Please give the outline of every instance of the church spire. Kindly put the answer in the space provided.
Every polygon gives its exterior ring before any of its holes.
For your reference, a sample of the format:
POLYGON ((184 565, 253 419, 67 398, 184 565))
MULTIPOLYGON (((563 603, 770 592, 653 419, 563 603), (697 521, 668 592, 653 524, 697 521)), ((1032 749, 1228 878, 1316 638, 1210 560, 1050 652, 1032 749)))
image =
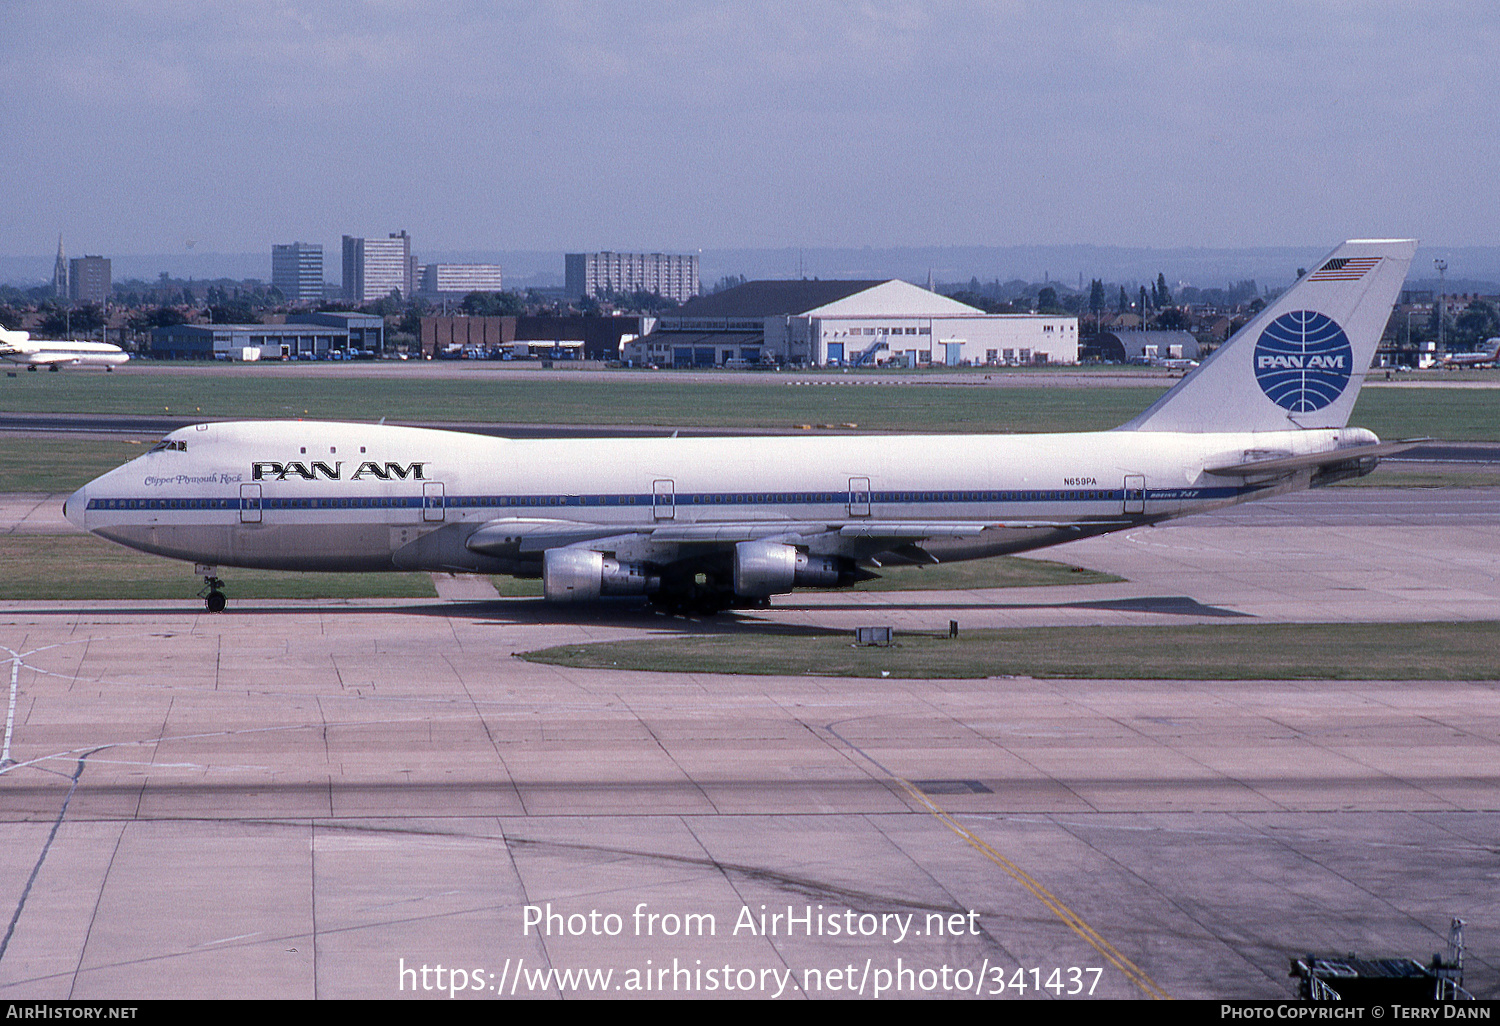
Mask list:
POLYGON ((62 236, 60 232, 58 242, 57 254, 54 269, 54 275, 53 284, 56 298, 66 299, 69 295, 69 269, 64 250, 62 236))

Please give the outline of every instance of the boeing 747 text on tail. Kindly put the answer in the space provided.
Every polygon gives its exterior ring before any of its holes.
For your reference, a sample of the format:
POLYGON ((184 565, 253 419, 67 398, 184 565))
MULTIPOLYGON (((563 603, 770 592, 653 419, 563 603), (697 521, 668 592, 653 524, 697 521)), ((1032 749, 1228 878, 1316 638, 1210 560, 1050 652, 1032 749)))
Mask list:
POLYGON ((173 431, 142 456, 86 485, 66 500, 65 514, 77 527, 132 548, 201 565, 210 611, 225 608, 219 566, 328 571, 416 570, 540 577, 548 600, 571 602, 638 594, 668 612, 705 612, 758 604, 799 587, 837 588, 874 576, 881 566, 974 559, 1038 548, 1369 473, 1381 455, 1404 447, 1346 424, 1416 247, 1413 240, 1356 240, 1341 245, 1141 415, 1111 431, 1061 434, 522 440, 359 423, 287 422, 207 423, 173 431))

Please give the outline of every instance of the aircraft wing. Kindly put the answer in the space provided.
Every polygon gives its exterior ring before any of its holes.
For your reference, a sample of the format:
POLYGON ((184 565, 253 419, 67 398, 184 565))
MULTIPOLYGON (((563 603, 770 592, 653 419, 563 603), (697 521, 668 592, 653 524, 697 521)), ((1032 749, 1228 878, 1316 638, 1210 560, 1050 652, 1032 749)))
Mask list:
POLYGON ((664 543, 706 547, 725 546, 753 540, 783 540, 789 543, 824 535, 863 541, 884 541, 903 546, 929 539, 971 537, 988 530, 1062 529, 1126 523, 1124 518, 1082 521, 1044 520, 941 522, 889 521, 763 521, 688 523, 664 521, 631 525, 601 525, 574 521, 527 518, 504 518, 490 521, 468 538, 466 548, 477 553, 499 555, 506 552, 539 553, 548 549, 634 536, 664 543))
POLYGON ((1019 530, 1058 529, 1106 524, 1115 525, 1129 522, 1122 518, 1098 520, 1028 520, 969 522, 940 522, 928 523, 904 521, 847 523, 837 526, 838 533, 844 537, 902 540, 961 537, 977 535, 985 530, 1019 530))
POLYGON ((1285 474, 1308 468, 1318 468, 1397 453, 1432 440, 1428 438, 1415 438, 1382 443, 1347 447, 1324 452, 1296 455, 1279 455, 1267 457, 1255 457, 1204 469, 1208 474, 1242 477, 1285 474))
POLYGON ((1097 521, 974 521, 970 522, 863 521, 829 521, 713 523, 660 526, 640 529, 656 541, 707 545, 777 538, 793 539, 832 534, 848 539, 881 540, 904 543, 926 539, 972 537, 985 531, 1009 529, 1024 530, 1077 527, 1106 522, 1113 524, 1121 520, 1097 521))
POLYGON ((540 552, 549 548, 566 546, 599 539, 637 533, 637 529, 622 525, 602 525, 573 521, 536 518, 501 518, 487 523, 467 539, 466 546, 470 551, 482 554, 499 554, 519 548, 522 553, 540 552))

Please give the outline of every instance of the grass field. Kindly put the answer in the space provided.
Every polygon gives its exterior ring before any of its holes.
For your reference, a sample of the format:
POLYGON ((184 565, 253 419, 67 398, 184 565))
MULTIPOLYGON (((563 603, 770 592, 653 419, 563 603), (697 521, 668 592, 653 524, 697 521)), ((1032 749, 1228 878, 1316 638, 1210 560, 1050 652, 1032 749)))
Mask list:
POLYGON ((881 592, 894 591, 1000 588, 1109 583, 1124 579, 1054 561, 1008 556, 948 564, 881 568, 877 571, 882 575, 879 579, 860 583, 852 590, 881 592))
MULTIPOLYGON (((69 600, 190 598, 202 585, 188 564, 137 553, 93 536, 77 535, 0 535, 0 600, 69 600)), ((855 590, 872 591, 1018 587, 1111 582, 1118 578, 1051 561, 1003 557, 957 564, 885 569, 881 579, 862 583, 855 590)), ((230 598, 403 598, 436 596, 430 577, 424 573, 326 574, 222 569, 230 598)), ((497 576, 492 579, 502 597, 541 597, 541 581, 497 576)))
MULTIPOLYGON (((577 378, 485 379, 299 377, 296 373, 167 375, 143 373, 106 375, 80 373, 21 375, 0 380, 0 405, 9 412, 132 414, 168 413, 182 416, 421 421, 452 421, 791 429, 800 424, 858 424, 861 430, 929 432, 1040 432, 1101 430, 1120 424, 1148 406, 1161 392, 1144 386, 1016 387, 969 385, 788 385, 778 379, 749 377, 743 383, 654 378, 629 374, 580 374, 577 378)), ((1430 436, 1453 440, 1493 440, 1500 437, 1500 390, 1448 388, 1373 388, 1362 391, 1352 422, 1387 438, 1430 436)))
POLYGON ((797 424, 854 422, 873 430, 948 431, 1019 431, 1105 428, 1126 419, 1153 400, 1157 390, 1138 387, 1060 389, 953 386, 796 386, 759 378, 733 383, 644 378, 637 375, 581 375, 576 379, 303 378, 298 376, 92 375, 78 373, 0 379, 0 402, 10 412, 137 414, 168 413, 183 416, 421 421, 455 421, 792 429, 797 424))
MULTIPOLYGON (((0 535, 0 600, 91 600, 182 599, 195 597, 202 584, 190 564, 141 554, 90 535, 0 535)), ((244 570, 225 570, 229 599, 322 599, 399 597, 406 598, 436 598, 436 593, 428 573, 330 574, 244 570)))
POLYGON ((1500 467, 1484 466, 1461 470, 1417 470, 1405 469, 1401 464, 1381 463, 1371 475, 1339 482, 1332 487, 1417 488, 1475 488, 1500 487, 1500 467))
POLYGON ((677 634, 659 639, 555 647, 523 654, 527 660, 573 667, 679 672, 910 678, 1040 677, 1044 678, 1241 680, 1252 679, 1450 680, 1500 680, 1500 623, 1413 623, 1149 627, 1041 628, 961 631, 960 637, 899 632, 891 648, 854 647, 851 631, 809 634, 795 627, 752 627, 706 635, 677 634))
POLYGON ((34 438, 0 434, 0 493, 25 492, 67 493, 108 471, 145 452, 150 443, 137 440, 103 440, 68 438, 34 438))

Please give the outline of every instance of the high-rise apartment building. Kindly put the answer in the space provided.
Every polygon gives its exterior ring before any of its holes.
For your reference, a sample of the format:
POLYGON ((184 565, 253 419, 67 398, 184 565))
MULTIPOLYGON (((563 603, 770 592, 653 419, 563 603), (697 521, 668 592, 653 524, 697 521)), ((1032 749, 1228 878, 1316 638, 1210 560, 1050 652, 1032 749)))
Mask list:
POLYGON ((499 265, 473 264, 429 264, 424 267, 420 282, 419 292, 430 295, 464 295, 476 291, 489 292, 503 290, 502 269, 499 265))
POLYGON ((411 251, 411 238, 404 230, 383 239, 343 236, 343 286, 346 298, 359 302, 369 302, 386 297, 394 290, 404 297, 411 297, 414 291, 415 263, 411 251))
POLYGON ((699 290, 699 263, 697 255, 619 253, 607 252, 565 255, 565 290, 570 297, 596 296, 602 292, 627 293, 645 291, 682 303, 697 295, 699 290))
POLYGON ((289 303, 304 303, 320 301, 323 297, 323 249, 321 244, 307 244, 296 242, 291 244, 278 244, 272 246, 272 283, 289 303))
POLYGON ((68 285, 70 299, 77 302, 107 303, 111 288, 111 259, 98 256, 85 256, 69 260, 68 285))

